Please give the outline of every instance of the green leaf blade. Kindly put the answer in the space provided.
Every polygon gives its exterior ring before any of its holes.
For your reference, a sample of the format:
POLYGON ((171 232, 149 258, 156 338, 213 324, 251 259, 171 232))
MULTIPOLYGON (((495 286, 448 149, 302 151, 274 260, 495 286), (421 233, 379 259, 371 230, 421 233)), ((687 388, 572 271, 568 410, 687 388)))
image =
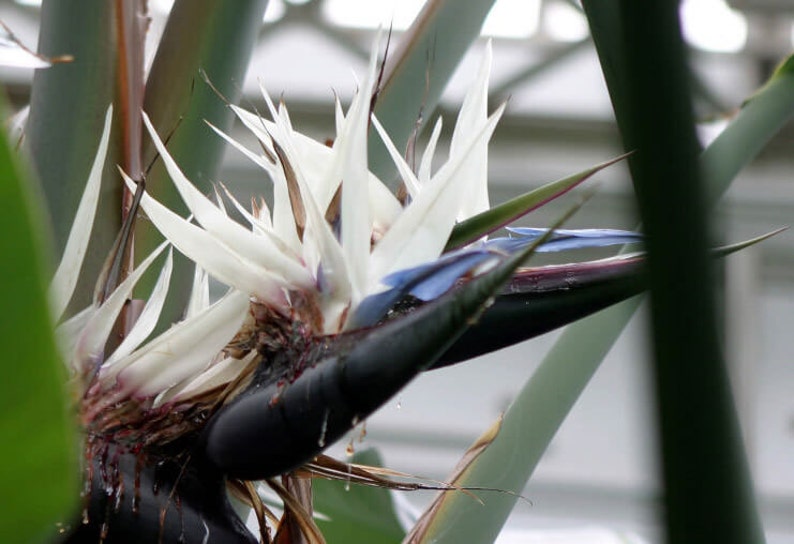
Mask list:
POLYGON ((559 180, 546 184, 541 187, 518 196, 488 210, 457 224, 451 233, 445 252, 462 246, 507 225, 541 206, 571 190, 601 170, 623 159, 629 155, 625 154, 559 180))
POLYGON ((55 532, 55 522, 69 521, 78 496, 78 467, 76 462, 74 428, 69 416, 65 371, 56 346, 46 293, 40 212, 35 209, 26 181, 22 177, 6 142, 4 134, 0 132, 0 199, 6 207, 0 217, 0 254, 3 260, 0 294, 6 316, 0 324, 0 337, 4 350, 5 377, 0 386, 0 483, 4 499, 0 515, 0 542, 37 541, 55 532))

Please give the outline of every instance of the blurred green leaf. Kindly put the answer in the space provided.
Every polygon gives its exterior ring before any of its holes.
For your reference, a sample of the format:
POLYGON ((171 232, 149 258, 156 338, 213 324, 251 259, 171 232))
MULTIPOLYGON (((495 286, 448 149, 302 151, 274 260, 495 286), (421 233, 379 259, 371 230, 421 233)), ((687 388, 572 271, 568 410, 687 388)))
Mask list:
MULTIPOLYGON (((318 519, 317 524, 321 530, 328 544, 388 544, 401 542, 405 533, 397 518, 390 491, 385 489, 317 478, 313 482, 314 509, 318 513, 331 519, 318 519)), ((348 462, 356 464, 380 467, 382 463, 380 456, 375 449, 367 449, 356 453, 348 462)))
POLYGON ((78 497, 76 453, 73 424, 69 416, 65 372, 56 347, 46 294, 42 221, 41 211, 34 204, 28 180, 21 175, 7 144, 4 131, 0 131, 0 201, 4 205, 0 220, 0 255, 3 261, 0 294, 5 315, 0 322, 0 341, 3 347, 4 378, 0 383, 0 486, 3 498, 0 514, 0 541, 10 543, 39 541, 56 530, 55 522, 69 520, 78 497))
POLYGON ((730 126, 719 135, 702 154, 701 161, 707 192, 708 201, 713 204, 726 189, 738 172, 754 158, 780 129, 794 117, 794 100, 791 95, 794 91, 794 55, 783 62, 767 83, 750 98, 732 120, 730 126))
MULTIPOLYGON (((26 138, 34 168, 40 179, 52 224, 56 252, 60 254, 66 242, 95 155, 107 108, 114 100, 116 78, 115 3, 104 0, 44 0, 42 7, 39 52, 50 56, 69 54, 74 57, 74 62, 57 64, 48 69, 35 71, 31 94, 31 108, 26 130, 26 138)), ((121 187, 115 170, 108 168, 104 175, 93 235, 71 307, 81 309, 90 304, 96 279, 121 225, 121 187)), ((110 145, 109 164, 117 163, 117 145, 110 145)), ((114 127, 114 140, 119 132, 114 127)))
POLYGON ((763 542, 764 537, 720 338, 721 317, 718 313, 715 288, 717 284, 708 249, 710 242, 710 220, 698 156, 699 146, 695 130, 685 44, 681 31, 677 2, 659 2, 640 5, 632 0, 619 0, 618 7, 624 23, 619 38, 626 57, 626 103, 620 104, 626 123, 620 130, 637 148, 633 170, 636 200, 646 238, 650 301, 651 355, 656 397, 657 434, 660 438, 663 515, 667 543, 712 542, 743 544, 763 542), (670 201, 676 204, 675 221, 670 220, 670 201))
MULTIPOLYGON (((504 416, 501 429, 493 443, 474 461, 458 484, 471 487, 487 487, 517 493, 521 492, 562 422, 639 304, 640 297, 635 297, 582 320, 568 327, 565 333, 568 341, 557 343, 516 397, 504 416)), ((483 505, 460 493, 449 494, 421 542, 446 543, 490 543, 495 540, 518 497, 506 493, 477 491, 483 505)))
MULTIPOLYGON (((382 87, 378 97, 374 112, 397 148, 403 151, 419 120, 424 126, 435 109, 442 93, 462 58, 479 35, 483 24, 495 0, 429 0, 410 28, 403 36, 387 59, 382 87)), ((393 177, 395 169, 387 150, 378 137, 370 138, 369 153, 369 169, 385 181, 393 177)))

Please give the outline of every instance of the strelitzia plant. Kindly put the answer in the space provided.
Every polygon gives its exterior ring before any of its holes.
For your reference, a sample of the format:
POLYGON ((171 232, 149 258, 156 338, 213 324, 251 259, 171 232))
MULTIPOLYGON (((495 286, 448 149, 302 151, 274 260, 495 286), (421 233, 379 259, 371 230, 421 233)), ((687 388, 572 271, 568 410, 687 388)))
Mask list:
MULTIPOLYGON (((641 285, 636 258, 531 269, 517 269, 532 251, 554 251, 639 242, 639 234, 615 230, 512 229, 510 238, 485 239, 493 230, 536 206, 543 195, 556 196, 582 181, 591 170, 523 198, 518 213, 490 207, 487 198, 487 144, 505 105, 487 115, 487 85, 491 62, 490 45, 457 120, 448 160, 433 173, 430 167, 440 130, 439 121, 416 173, 410 168, 371 111, 379 67, 376 54, 346 114, 337 102, 337 136, 330 148, 295 131, 284 104, 277 108, 264 92, 272 120, 229 106, 258 139, 262 152, 256 154, 216 129, 222 136, 264 170, 274 184, 273 214, 262 200, 249 212, 227 191, 217 190, 215 202, 201 193, 184 175, 144 112, 143 122, 171 179, 192 215, 185 219, 167 209, 122 171, 122 177, 148 218, 176 248, 196 263, 195 281, 185 319, 146 343, 163 307, 172 267, 170 252, 153 292, 137 321, 113 353, 103 353, 112 327, 137 281, 165 246, 152 253, 106 298, 63 324, 70 364, 82 383, 81 416, 86 435, 88 521, 73 538, 165 538, 209 536, 213 541, 245 541, 245 533, 224 502, 222 483, 227 478, 234 489, 249 490, 246 500, 260 513, 265 507, 245 482, 263 479, 283 495, 289 516, 302 517, 301 538, 320 539, 310 517, 311 504, 295 503, 305 495, 268 480, 286 473, 297 488, 295 471, 345 479, 346 473, 320 453, 379 407, 424 369, 461 360, 525 339, 638 292, 641 285), (407 191, 403 203, 367 168, 367 133, 371 121, 386 145, 407 191), (150 475, 153 484, 170 488, 165 501, 151 496, 140 480, 154 466, 175 473, 150 475), (207 273, 232 287, 218 302, 208 304, 207 273), (228 201, 246 218, 247 228, 229 217, 223 201, 228 201), (465 331, 485 311, 482 330, 467 340, 465 331), (517 322, 514 328, 497 332, 488 319, 517 322), (176 500, 181 507, 169 514, 168 503, 176 500), (196 479, 186 476, 196 466, 196 479)), ((110 111, 84 202, 95 202, 110 131, 110 111)), ((55 279, 75 278, 82 250, 70 252, 55 279)), ((73 235, 85 248, 90 220, 73 235)), ((64 308, 71 292, 60 286, 57 309, 64 308)), ((369 483, 387 484, 373 474, 369 483)), ((265 526, 260 538, 270 540, 265 526)))
MULTIPOLYGON (((406 139, 379 125, 378 104, 390 98, 381 86, 376 55, 347 112, 337 105, 337 136, 332 147, 308 139, 294 129, 284 104, 276 106, 265 96, 271 119, 234 107, 228 108, 257 136, 262 150, 250 150, 213 128, 267 173, 275 187, 272 209, 260 201, 249 211, 220 186, 213 201, 181 170, 186 162, 173 156, 180 132, 164 143, 155 124, 147 119, 135 84, 121 102, 123 132, 129 137, 142 122, 151 137, 154 161, 166 172, 189 212, 180 216, 150 194, 155 176, 144 178, 144 160, 130 160, 130 145, 114 185, 127 209, 106 265, 94 271, 85 263, 80 276, 98 288, 92 305, 60 323, 61 348, 73 372, 85 437, 83 515, 66 530, 71 540, 256 542, 230 507, 227 490, 254 508, 261 522, 260 541, 323 541, 311 518, 310 476, 335 477, 363 483, 396 486, 376 471, 324 458, 322 451, 424 370, 450 364, 529 338, 638 293, 645 286, 641 256, 533 269, 521 268, 533 252, 638 242, 639 234, 622 231, 572 231, 559 229, 513 229, 511 237, 487 239, 494 231, 571 188, 607 164, 601 165, 491 209, 486 198, 487 143, 504 106, 487 115, 488 54, 457 119, 449 161, 433 173, 431 165, 439 130, 434 130, 417 171, 412 168, 399 150, 406 139), (138 208, 177 249, 196 263, 193 286, 178 324, 148 340, 165 305, 171 270, 171 249, 162 244, 132 269, 127 250, 138 208), (393 195, 367 165, 367 144, 373 129, 383 141, 392 166, 405 189, 393 195), (137 281, 166 249, 166 262, 137 320, 127 302, 137 281), (263 523, 269 512, 251 481, 264 480, 283 500, 285 513, 270 534, 263 523), (207 293, 207 273, 230 286, 229 293, 211 305, 207 293), (244 224, 231 220, 225 210, 230 204, 243 216, 244 224), (121 315, 122 339, 112 329, 121 315)), ((63 314, 77 279, 92 219, 82 213, 97 203, 112 123, 109 112, 70 243, 80 251, 66 251, 52 287, 53 314, 63 314)), ((416 542, 437 533, 449 505, 436 504, 408 538, 416 542)), ((453 483, 464 488, 478 456, 472 452, 453 483)), ((425 11, 419 30, 445 10, 439 1, 425 11)), ((496 428, 477 447, 479 452, 504 438, 496 428)), ((421 109, 432 102, 433 91, 423 95, 421 109)), ((126 13, 119 2, 117 17, 123 22, 126 13)))

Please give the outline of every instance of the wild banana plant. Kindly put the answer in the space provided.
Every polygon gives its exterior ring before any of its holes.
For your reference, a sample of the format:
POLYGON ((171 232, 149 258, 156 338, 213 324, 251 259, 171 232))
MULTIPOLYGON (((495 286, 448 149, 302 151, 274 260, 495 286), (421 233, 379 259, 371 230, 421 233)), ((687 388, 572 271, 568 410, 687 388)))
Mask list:
MULTIPOLYGON (((16 539, 47 534, 41 524, 58 520, 66 542, 323 542, 312 516, 311 478, 333 478, 389 487, 432 487, 388 479, 379 470, 332 460, 322 452, 423 371, 455 363, 527 339, 590 314, 644 290, 644 257, 634 254, 600 261, 531 268, 526 263, 533 253, 641 242, 639 234, 624 231, 515 228, 505 237, 493 233, 551 199, 569 191, 612 160, 492 208, 487 197, 487 146, 505 105, 488 112, 489 48, 485 53, 454 126, 448 160, 436 169, 432 163, 441 125, 437 123, 416 169, 402 151, 417 146, 414 128, 427 119, 456 61, 476 35, 491 2, 468 2, 455 39, 435 39, 450 28, 453 2, 431 2, 384 61, 378 39, 367 70, 348 109, 336 103, 336 136, 331 146, 309 139, 293 126, 285 104, 274 104, 263 90, 268 115, 246 111, 232 103, 267 2, 177 2, 147 79, 142 72, 143 6, 136 2, 96 2, 96 11, 76 17, 69 1, 43 3, 42 54, 74 54, 75 63, 51 68, 35 77, 27 137, 64 253, 52 280, 50 305, 70 379, 67 389, 79 421, 80 467, 70 466, 61 395, 41 402, 56 414, 46 425, 57 438, 58 471, 50 510, 35 518, 31 502, 20 504, 22 524, 2 528, 16 539), (273 201, 244 206, 222 185, 210 186, 224 142, 246 156, 273 185, 273 201), (232 113, 256 137, 260 148, 248 149, 225 133, 232 113), (256 511, 260 530, 254 537, 231 507, 230 496, 256 511), (162 269, 141 302, 133 301, 133 289, 159 258, 162 269), (283 515, 273 515, 254 482, 268 485, 283 502, 283 515), (218 301, 208 299, 208 275, 229 286, 218 301), (174 261, 174 248, 194 264, 187 275, 174 261), (407 96, 400 88, 420 74, 422 89, 407 96), (432 41, 438 64, 419 68, 432 41), (82 476, 82 494, 69 483, 82 476), (232 220, 226 209, 231 207, 244 221, 232 220), (155 244, 151 227, 167 241, 155 244), (400 189, 388 189, 393 172, 400 189), (160 331, 159 320, 177 323, 160 331), (190 286, 181 296, 175 282, 190 286), (76 100, 73 109, 58 101, 76 100)), ((38 271, 29 287, 39 329, 48 340, 32 348, 42 369, 56 359, 38 271)), ((434 505, 407 540, 435 539, 449 505, 434 505)), ((460 476, 467 475, 505 434, 496 427, 465 460, 460 476)), ((456 487, 487 486, 519 492, 528 474, 509 485, 458 480, 442 496, 457 497, 456 487)), ((19 219, 16 233, 35 229, 19 219)), ((18 429, 8 433, 25 448, 18 429)))

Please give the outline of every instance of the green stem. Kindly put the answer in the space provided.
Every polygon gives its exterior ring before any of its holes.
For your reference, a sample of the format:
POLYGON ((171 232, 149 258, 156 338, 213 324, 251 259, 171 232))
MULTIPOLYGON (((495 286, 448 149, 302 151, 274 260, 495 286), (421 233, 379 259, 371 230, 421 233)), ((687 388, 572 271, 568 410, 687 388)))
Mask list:
POLYGON ((669 543, 700 542, 747 543, 764 541, 761 529, 719 339, 712 267, 708 253, 709 248, 706 200, 698 165, 699 145, 696 138, 690 100, 689 77, 679 25, 677 1, 643 3, 621 0, 622 31, 619 37, 625 53, 624 139, 638 149, 633 160, 637 200, 647 239, 653 339, 653 353, 661 439, 667 537, 669 543), (671 214, 670 203, 675 203, 675 214, 671 214))

